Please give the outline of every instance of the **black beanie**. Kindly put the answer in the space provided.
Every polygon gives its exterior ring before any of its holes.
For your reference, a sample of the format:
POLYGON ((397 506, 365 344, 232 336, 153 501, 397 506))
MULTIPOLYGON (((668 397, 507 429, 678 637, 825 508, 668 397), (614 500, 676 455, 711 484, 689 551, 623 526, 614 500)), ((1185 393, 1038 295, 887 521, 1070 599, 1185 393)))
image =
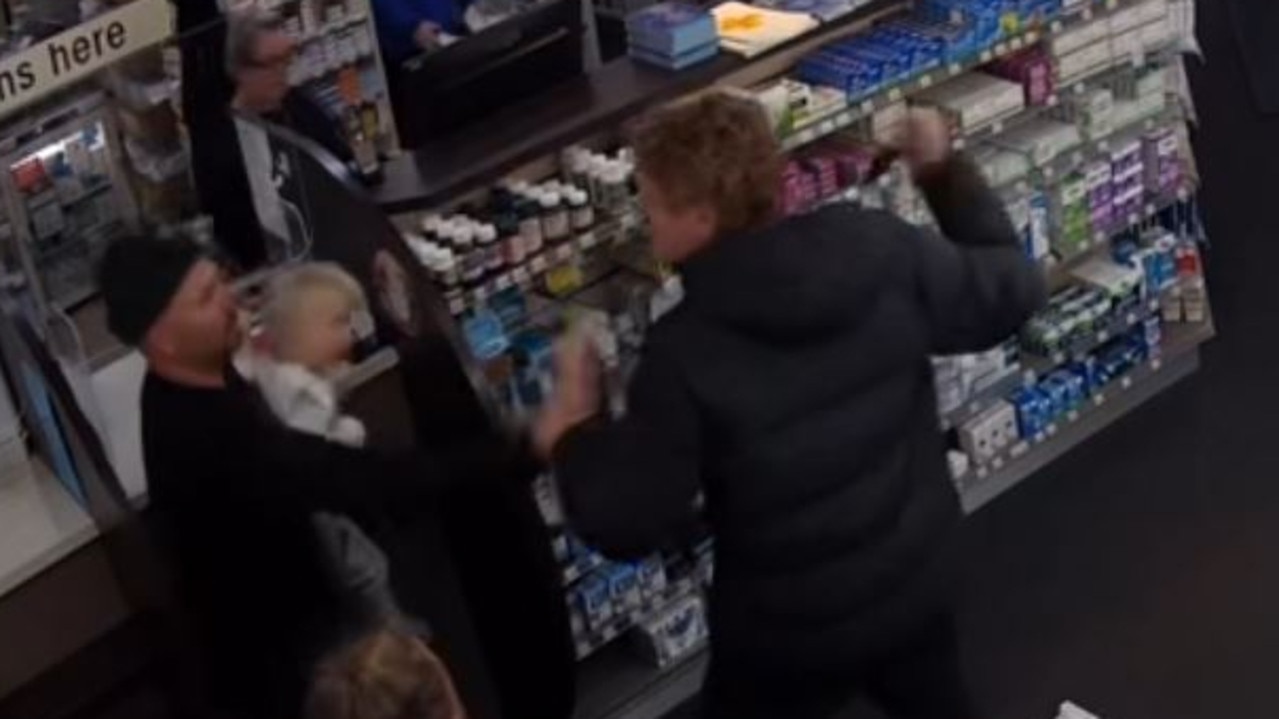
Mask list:
POLYGON ((99 279, 107 309, 107 323, 111 332, 127 345, 137 346, 168 305, 194 263, 201 258, 201 250, 188 238, 159 239, 154 237, 130 236, 116 241, 107 248, 99 267, 99 279))

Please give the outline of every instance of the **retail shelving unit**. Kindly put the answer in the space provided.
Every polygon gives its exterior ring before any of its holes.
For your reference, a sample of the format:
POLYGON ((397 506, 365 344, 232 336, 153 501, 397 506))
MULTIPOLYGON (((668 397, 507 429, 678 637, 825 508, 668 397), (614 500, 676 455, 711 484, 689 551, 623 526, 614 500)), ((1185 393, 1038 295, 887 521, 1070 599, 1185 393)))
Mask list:
MULTIPOLYGON (((726 55, 681 73, 663 73, 623 59, 549 94, 387 164, 384 183, 369 193, 409 236, 417 232, 422 213, 466 212, 483 201, 486 186, 504 179, 536 180, 556 173, 562 152, 571 146, 606 147, 617 143, 619 126, 648 107, 715 84, 749 89, 789 73, 801 57, 828 43, 862 31, 884 16, 908 10, 905 3, 877 1, 748 61, 726 55)), ((955 479, 966 511, 975 512, 1047 464, 1198 368, 1200 346, 1214 335, 1211 317, 1205 306, 1202 319, 1157 322, 1161 331, 1140 356, 1098 382, 1083 401, 1031 436, 1016 439, 981 461, 974 461, 955 479)), ((1076 246, 1055 248, 1040 261, 1053 289, 1075 283, 1078 268, 1106 255, 1118 239, 1140 236, 1142 230, 1174 225, 1173 219, 1193 214, 1197 179, 1177 97, 1165 90, 1156 103, 1124 116, 1115 126, 1083 135, 1076 145, 1060 153, 1028 162, 1023 172, 994 182, 1004 194, 1051 187, 1106 157, 1119 142, 1164 128, 1178 129, 1179 153, 1187 168, 1176 188, 1145 192, 1139 204, 1095 228, 1076 246)), ((451 292, 446 305, 465 335, 476 310, 492 305, 494 298, 519 290, 534 297, 528 312, 553 315, 617 277, 638 277, 656 286, 662 279, 642 254, 643 218, 633 208, 610 212, 590 229, 451 292), (573 288, 547 293, 545 285, 565 266, 593 268, 573 288)), ((577 621, 581 684, 580 719, 654 719, 694 694, 706 667, 706 653, 696 646, 661 669, 636 658, 618 639, 631 626, 661 613, 665 602, 698 591, 697 571, 677 576, 669 590, 602 622, 577 621)), ((831 113, 810 119, 780 138, 787 152, 806 153, 837 134, 861 133, 868 119, 891 106, 908 102, 938 85, 1150 0, 1100 0, 1081 3, 1048 21, 1029 24, 968 56, 851 98, 831 113)), ((972 393, 938 419, 943 429, 953 431, 1018 390, 1145 327, 1163 311, 1164 288, 1091 324, 1089 329, 1043 357, 1022 350, 1017 370, 972 393)), ((991 144, 1028 123, 1054 117, 1075 95, 1125 82, 1126 74, 1173 67, 1180 59, 1168 38, 1132 47, 1059 83, 1052 98, 958 132, 955 147, 972 149, 991 144)), ((571 595, 608 564, 590 553, 576 553, 565 569, 565 584, 571 595)), ((821 202, 865 200, 883 188, 853 186, 824 197, 821 202)), ((1187 229, 1180 240, 1199 238, 1187 229)))
POLYGON ((4 174, 1 180, 16 249, 26 281, 42 306, 67 312, 96 294, 95 262, 108 241, 137 222, 137 207, 121 161, 123 156, 115 121, 103 94, 95 91, 83 94, 32 120, 12 127, 0 145, 4 174))

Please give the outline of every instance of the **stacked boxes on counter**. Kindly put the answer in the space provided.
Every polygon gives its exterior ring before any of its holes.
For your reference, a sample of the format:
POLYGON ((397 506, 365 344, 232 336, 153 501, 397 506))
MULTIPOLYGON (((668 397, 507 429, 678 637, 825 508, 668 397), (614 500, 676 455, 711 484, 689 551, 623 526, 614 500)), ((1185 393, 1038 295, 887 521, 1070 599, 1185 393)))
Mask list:
POLYGON ((628 51, 631 57, 646 63, 672 70, 679 70, 715 57, 719 51, 719 41, 714 17, 702 7, 690 3, 669 2, 659 4, 629 15, 626 20, 628 51))

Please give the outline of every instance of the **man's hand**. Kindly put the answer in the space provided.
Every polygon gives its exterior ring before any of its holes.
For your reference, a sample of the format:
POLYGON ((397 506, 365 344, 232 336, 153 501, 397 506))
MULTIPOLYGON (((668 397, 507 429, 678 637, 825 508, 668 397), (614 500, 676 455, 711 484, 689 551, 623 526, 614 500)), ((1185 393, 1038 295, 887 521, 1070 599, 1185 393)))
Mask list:
POLYGON ((414 33, 414 40, 417 46, 424 50, 431 50, 440 46, 442 30, 441 26, 431 21, 423 21, 417 27, 414 33))
POLYGON ((937 110, 929 108, 914 108, 910 112, 899 146, 900 151, 916 179, 925 176, 933 169, 945 163, 951 155, 951 130, 946 120, 937 110))
POLYGON ((558 343, 555 354, 556 386, 538 417, 532 431, 534 450, 543 460, 549 460, 555 445, 563 435, 573 427, 589 419, 600 410, 600 362, 592 344, 583 336, 572 336, 558 343))

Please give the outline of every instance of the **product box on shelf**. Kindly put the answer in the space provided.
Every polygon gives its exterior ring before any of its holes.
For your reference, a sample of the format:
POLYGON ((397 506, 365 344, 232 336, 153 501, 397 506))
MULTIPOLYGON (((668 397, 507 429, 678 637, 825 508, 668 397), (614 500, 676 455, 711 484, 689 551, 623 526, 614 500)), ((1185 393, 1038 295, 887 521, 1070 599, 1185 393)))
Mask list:
POLYGON ((1025 96, 1021 84, 981 73, 969 73, 932 87, 917 94, 913 99, 917 103, 936 107, 944 111, 960 131, 967 131, 1019 112, 1025 108, 1025 96))
POLYGON ((1100 41, 1065 54, 1056 54, 1057 62, 1057 83, 1058 87, 1070 85, 1111 66, 1114 59, 1112 44, 1108 37, 1100 41))
POLYGON ((961 448, 969 455, 975 464, 987 464, 1008 446, 1018 438, 1016 410, 1007 402, 999 401, 975 417, 967 421, 958 428, 958 436, 961 448))
POLYGON ((626 18, 626 28, 629 47, 642 49, 653 54, 668 57, 676 57, 702 50, 708 46, 718 47, 718 36, 713 16, 699 5, 680 2, 664 2, 633 13, 626 18))
POLYGON ((1051 59, 1042 48, 1037 47, 1000 59, 987 65, 985 71, 996 76, 1020 83, 1024 90, 1026 106, 1040 106, 1048 104, 1056 96, 1055 74, 1051 59))
POLYGON ((1023 154, 1036 166, 1046 166, 1060 155, 1076 148, 1083 142, 1078 126, 1045 118, 1034 118, 996 136, 989 141, 994 145, 1023 154))
POLYGON ((648 659, 657 667, 665 667, 684 656, 701 645, 709 635, 705 607, 700 595, 691 594, 676 601, 656 615, 640 623, 636 635, 639 646, 648 659))

